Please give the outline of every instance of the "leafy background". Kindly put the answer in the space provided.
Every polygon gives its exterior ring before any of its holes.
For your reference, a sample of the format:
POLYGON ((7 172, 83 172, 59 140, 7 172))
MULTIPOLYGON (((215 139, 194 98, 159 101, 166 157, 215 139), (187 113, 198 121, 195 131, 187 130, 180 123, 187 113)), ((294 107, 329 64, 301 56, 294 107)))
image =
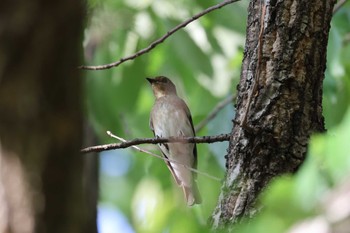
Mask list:
MULTIPOLYGON (((85 99, 86 112, 89 120, 99 138, 99 143, 116 142, 105 134, 107 130, 127 139, 152 137, 148 124, 150 110, 154 101, 151 90, 145 78, 160 75, 168 76, 175 82, 180 96, 184 98, 191 110, 195 124, 201 122, 219 101, 236 92, 243 53, 248 1, 240 1, 209 14, 176 33, 149 53, 111 69, 100 71, 87 71, 85 81, 86 94, 85 99)), ((350 114, 349 107, 350 97, 350 4, 346 3, 334 16, 329 39, 327 69, 324 84, 324 114, 328 133, 312 136, 307 160, 296 175, 276 179, 262 195, 261 201, 265 206, 255 219, 248 224, 242 224, 236 232, 286 232, 296 223, 305 218, 312 218, 323 213, 322 202, 331 191, 343 183, 350 174, 350 158, 347 145, 350 138, 350 114)), ((98 211, 98 224, 100 232, 208 232, 206 223, 216 204, 220 190, 220 182, 198 175, 198 182, 204 201, 202 205, 188 208, 184 203, 181 191, 174 183, 163 161, 144 154, 127 149, 104 152, 100 154, 100 195, 98 211)), ((219 1, 121 0, 88 0, 89 11, 84 43, 86 64, 95 65, 110 63, 146 47, 179 23, 219 1)), ((224 177, 227 143, 218 143, 208 145, 198 144, 199 170, 220 178, 224 177)), ((234 104, 229 104, 197 135, 212 135, 231 132, 234 104)), ((143 147, 157 152, 156 147, 146 145, 143 147)))

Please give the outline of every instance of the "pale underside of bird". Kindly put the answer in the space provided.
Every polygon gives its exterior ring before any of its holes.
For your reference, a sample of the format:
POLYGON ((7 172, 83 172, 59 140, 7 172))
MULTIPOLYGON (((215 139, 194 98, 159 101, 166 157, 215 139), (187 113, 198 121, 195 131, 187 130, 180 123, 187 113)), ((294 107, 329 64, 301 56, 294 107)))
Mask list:
MULTIPOLYGON (((191 137, 195 136, 192 120, 189 109, 184 101, 176 95, 176 90, 175 93, 164 93, 166 94, 157 97, 151 112, 150 126, 156 137, 191 137)), ((192 205, 201 203, 201 199, 195 179, 196 177, 189 168, 196 168, 197 162, 197 153, 196 144, 192 143, 168 143, 162 143, 158 145, 164 157, 175 162, 165 161, 176 182, 183 190, 188 205, 192 206, 192 205)), ((153 84, 152 87, 154 89, 153 84)))

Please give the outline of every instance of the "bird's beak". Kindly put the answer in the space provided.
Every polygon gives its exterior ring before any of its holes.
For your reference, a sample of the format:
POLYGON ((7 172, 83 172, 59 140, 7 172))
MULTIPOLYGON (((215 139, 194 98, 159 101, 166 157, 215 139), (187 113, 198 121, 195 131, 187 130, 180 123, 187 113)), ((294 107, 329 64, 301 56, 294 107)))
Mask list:
POLYGON ((154 83, 155 80, 151 78, 146 78, 150 84, 154 83))

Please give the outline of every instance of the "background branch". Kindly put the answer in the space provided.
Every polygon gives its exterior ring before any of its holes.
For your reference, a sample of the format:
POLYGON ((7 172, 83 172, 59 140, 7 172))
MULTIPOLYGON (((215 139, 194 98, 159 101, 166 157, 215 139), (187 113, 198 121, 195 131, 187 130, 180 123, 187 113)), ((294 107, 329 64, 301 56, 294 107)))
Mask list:
MULTIPOLYGON (((151 152, 147 150, 141 148, 137 146, 133 145, 132 148, 140 152, 142 152, 148 154, 152 156, 160 159, 166 161, 179 164, 185 167, 191 171, 196 173, 207 177, 217 181, 221 181, 221 179, 205 172, 200 171, 197 169, 190 167, 179 162, 159 155, 151 152)), ((107 134, 113 138, 114 138, 123 142, 127 142, 125 139, 120 137, 113 134, 109 131, 107 131, 107 134)))
POLYGON ((207 14, 214 10, 219 9, 226 5, 239 1, 240 0, 226 0, 216 5, 212 6, 201 12, 197 14, 191 18, 181 23, 169 31, 164 35, 160 38, 153 42, 147 47, 143 49, 140 50, 134 54, 120 59, 120 60, 109 64, 94 66, 81 66, 77 67, 80 69, 91 70, 100 70, 109 69, 113 67, 116 67, 125 62, 125 61, 132 60, 143 54, 147 53, 153 49, 158 45, 160 44, 173 34, 180 29, 185 27, 190 23, 207 14))
POLYGON ((215 118, 215 117, 225 106, 233 101, 236 97, 237 96, 232 94, 225 99, 219 102, 214 108, 208 115, 208 116, 199 123, 196 125, 195 130, 197 132, 201 130, 208 122, 215 118))
POLYGON ((149 143, 147 144, 169 143, 179 142, 188 143, 209 143, 218 142, 229 141, 230 137, 230 134, 223 134, 214 136, 192 137, 184 137, 178 138, 180 137, 160 138, 145 138, 137 139, 137 138, 132 140, 120 143, 116 143, 100 145, 96 146, 88 147, 81 150, 82 153, 97 152, 115 149, 119 149, 126 148, 136 145, 144 144, 149 143))
POLYGON ((333 14, 334 14, 348 1, 346 0, 339 0, 335 6, 334 6, 333 10, 333 14))

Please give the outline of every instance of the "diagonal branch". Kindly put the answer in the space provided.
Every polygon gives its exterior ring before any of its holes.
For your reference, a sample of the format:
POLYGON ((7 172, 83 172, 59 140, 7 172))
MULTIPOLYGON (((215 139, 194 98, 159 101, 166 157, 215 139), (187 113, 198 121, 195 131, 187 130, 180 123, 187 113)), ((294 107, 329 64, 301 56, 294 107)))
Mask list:
POLYGON ((225 99, 219 102, 214 108, 208 115, 208 116, 195 126, 195 131, 197 132, 201 130, 208 122, 215 118, 215 117, 226 105, 230 103, 236 98, 236 94, 234 95, 232 94, 225 99))
POLYGON ((173 34, 180 29, 185 27, 190 23, 207 14, 214 10, 219 9, 226 5, 239 1, 240 0, 226 0, 216 5, 212 6, 201 12, 195 15, 191 18, 181 23, 169 31, 164 35, 155 41, 151 43, 148 47, 145 48, 140 50, 134 54, 120 59, 120 60, 109 64, 94 66, 85 66, 83 65, 78 67, 79 69, 92 70, 100 70, 109 69, 113 67, 116 67, 125 62, 125 61, 132 60, 143 54, 147 53, 163 42, 169 37, 173 34))
POLYGON ((333 15, 348 1, 346 0, 339 0, 335 6, 334 5, 333 11, 333 15))
POLYGON ((144 144, 149 143, 147 144, 169 143, 181 142, 184 143, 209 143, 218 142, 229 141, 230 137, 230 134, 223 134, 214 136, 192 137, 181 137, 159 138, 147 138, 137 139, 137 138, 132 140, 120 143, 114 143, 95 146, 85 148, 81 150, 82 153, 97 152, 98 152, 115 149, 121 149, 130 147, 136 145, 144 144))
MULTIPOLYGON (((173 163, 179 164, 188 169, 191 171, 217 181, 221 181, 221 179, 205 172, 200 171, 197 169, 190 167, 179 162, 171 159, 169 159, 163 156, 161 156, 146 150, 134 145, 131 147, 140 152, 142 152, 150 155, 157 158, 173 163)), ((107 131, 107 134, 110 136, 123 142, 127 142, 126 140, 113 134, 109 131, 107 131)))

